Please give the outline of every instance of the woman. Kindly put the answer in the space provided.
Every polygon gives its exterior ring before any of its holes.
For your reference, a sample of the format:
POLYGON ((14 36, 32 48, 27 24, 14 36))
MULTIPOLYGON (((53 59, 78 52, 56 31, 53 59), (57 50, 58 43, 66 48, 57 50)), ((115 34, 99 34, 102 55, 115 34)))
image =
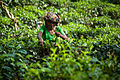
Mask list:
POLYGON ((55 41, 57 37, 61 37, 62 39, 66 39, 68 42, 69 39, 65 34, 62 29, 58 26, 58 24, 60 21, 60 16, 59 15, 54 13, 49 12, 47 13, 46 13, 44 17, 43 17, 45 21, 45 25, 42 25, 40 28, 40 30, 38 34, 38 37, 40 45, 43 46, 43 41, 48 40, 51 42, 51 41, 54 42, 55 42, 55 41))

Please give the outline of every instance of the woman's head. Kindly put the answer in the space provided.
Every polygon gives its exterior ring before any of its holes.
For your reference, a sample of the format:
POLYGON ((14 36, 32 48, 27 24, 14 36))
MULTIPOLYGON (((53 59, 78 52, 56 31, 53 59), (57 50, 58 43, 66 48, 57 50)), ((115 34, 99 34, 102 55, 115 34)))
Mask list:
POLYGON ((48 27, 49 26, 51 28, 56 27, 54 26, 58 26, 57 25, 60 21, 60 16, 58 14, 50 12, 47 12, 44 17, 43 17, 45 21, 45 25, 48 27))
POLYGON ((50 21, 51 20, 46 20, 45 23, 46 27, 49 27, 49 29, 52 29, 57 26, 58 23, 50 21))
POLYGON ((50 20, 50 21, 59 23, 60 21, 60 16, 58 14, 50 12, 47 12, 44 17, 43 17, 46 22, 46 20, 50 20))

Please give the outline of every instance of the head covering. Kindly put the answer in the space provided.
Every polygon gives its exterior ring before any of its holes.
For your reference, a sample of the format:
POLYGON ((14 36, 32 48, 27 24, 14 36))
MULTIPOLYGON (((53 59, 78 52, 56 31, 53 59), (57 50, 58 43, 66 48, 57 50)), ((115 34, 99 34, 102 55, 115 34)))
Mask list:
POLYGON ((43 18, 45 20, 49 20, 53 22, 60 22, 60 16, 58 14, 50 12, 47 12, 43 18))

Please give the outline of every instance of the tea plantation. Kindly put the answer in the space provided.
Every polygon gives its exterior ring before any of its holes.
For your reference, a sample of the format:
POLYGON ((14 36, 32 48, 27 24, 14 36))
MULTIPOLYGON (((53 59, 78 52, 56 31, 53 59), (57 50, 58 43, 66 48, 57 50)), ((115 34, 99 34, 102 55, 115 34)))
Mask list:
POLYGON ((0 80, 120 80, 120 0, 1 0, 0 3, 0 80), (60 26, 69 38, 68 42, 60 38, 57 39, 58 48, 54 46, 54 43, 50 43, 49 41, 45 41, 45 45, 42 47, 39 45, 37 37, 38 31, 39 33, 40 26, 44 24, 43 17, 46 12, 54 12, 59 14, 61 18, 60 26), (44 52, 45 56, 42 55, 44 52))

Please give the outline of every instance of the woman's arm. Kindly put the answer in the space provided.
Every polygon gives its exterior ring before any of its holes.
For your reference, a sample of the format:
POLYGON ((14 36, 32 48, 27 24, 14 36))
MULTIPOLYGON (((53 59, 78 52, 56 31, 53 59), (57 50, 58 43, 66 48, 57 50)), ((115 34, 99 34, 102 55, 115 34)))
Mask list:
POLYGON ((40 31, 38 34, 38 36, 37 36, 39 40, 40 45, 43 46, 43 41, 42 36, 43 32, 40 31))
POLYGON ((69 40, 69 38, 65 35, 63 35, 59 32, 55 32, 55 34, 59 37, 60 37, 65 40, 65 38, 68 42, 69 40))

